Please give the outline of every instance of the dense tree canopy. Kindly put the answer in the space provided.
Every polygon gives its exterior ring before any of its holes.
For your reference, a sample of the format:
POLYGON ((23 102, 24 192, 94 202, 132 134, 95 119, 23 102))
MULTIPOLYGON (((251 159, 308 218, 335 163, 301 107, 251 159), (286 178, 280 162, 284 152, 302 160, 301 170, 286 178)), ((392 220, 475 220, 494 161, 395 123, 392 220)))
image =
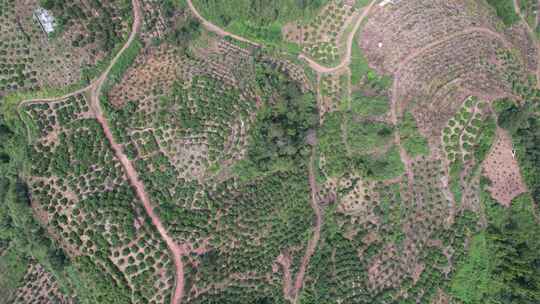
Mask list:
POLYGON ((310 93, 303 93, 295 82, 288 78, 286 74, 277 71, 269 65, 262 64, 257 67, 257 88, 265 98, 265 102, 257 114, 255 125, 251 132, 251 143, 248 149, 248 159, 243 165, 247 163, 261 171, 277 169, 290 169, 295 165, 291 162, 298 162, 308 158, 309 153, 308 140, 308 132, 315 132, 318 117, 314 95, 310 93))

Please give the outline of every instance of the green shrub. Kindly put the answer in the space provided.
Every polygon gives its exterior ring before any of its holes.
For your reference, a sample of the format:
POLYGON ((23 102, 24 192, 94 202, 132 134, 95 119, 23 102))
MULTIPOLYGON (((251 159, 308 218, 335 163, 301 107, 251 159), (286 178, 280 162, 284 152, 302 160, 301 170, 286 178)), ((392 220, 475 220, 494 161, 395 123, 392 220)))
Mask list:
POLYGON ((401 144, 408 154, 413 157, 420 155, 428 155, 430 151, 427 140, 420 133, 417 128, 416 121, 414 117, 411 113, 407 112, 404 117, 403 120, 399 126, 399 132, 400 136, 401 144))
POLYGON ((386 114, 389 110, 389 100, 385 97, 369 97, 365 96, 360 92, 355 92, 352 96, 351 106, 351 110, 356 114, 363 116, 378 116, 386 114))
POLYGON ((363 161, 362 161, 365 165, 365 172, 368 178, 376 180, 382 180, 394 178, 404 174, 405 168, 400 155, 399 150, 397 146, 394 146, 385 153, 380 155, 366 156, 362 157, 363 161))
POLYGON ((519 21, 519 17, 516 13, 512 0, 487 0, 488 4, 494 8, 497 15, 503 22, 506 26, 510 26, 515 23, 519 21))
POLYGON ((356 121, 349 115, 346 120, 347 124, 347 141, 353 153, 360 154, 371 153, 386 146, 393 138, 393 128, 388 124, 380 122, 356 121))
POLYGON ((343 119, 343 114, 339 112, 334 112, 326 114, 324 122, 318 133, 318 150, 326 157, 326 168, 330 176, 339 176, 345 173, 346 169, 349 164, 347 157, 346 148, 343 141, 341 124, 343 119))

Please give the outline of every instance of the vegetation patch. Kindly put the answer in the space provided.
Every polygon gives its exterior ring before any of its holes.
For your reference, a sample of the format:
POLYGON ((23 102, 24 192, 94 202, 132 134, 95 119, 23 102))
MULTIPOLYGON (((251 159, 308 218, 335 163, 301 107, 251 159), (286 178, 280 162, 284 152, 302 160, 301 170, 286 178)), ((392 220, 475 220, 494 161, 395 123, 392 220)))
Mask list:
POLYGON ((238 35, 265 42, 272 44, 278 43, 282 40, 281 33, 281 27, 286 23, 294 20, 303 19, 308 20, 316 14, 321 6, 325 4, 326 0, 312 0, 304 1, 282 0, 269 2, 262 0, 251 1, 247 0, 235 0, 232 2, 225 2, 213 0, 196 0, 192 2, 204 17, 212 22, 233 32, 238 35))
POLYGON ((356 40, 353 44, 351 51, 351 62, 350 66, 351 74, 351 82, 353 85, 359 83, 363 74, 364 76, 369 71, 369 67, 366 59, 363 55, 359 46, 356 40))
MULTIPOLYGON (((520 20, 520 17, 516 14, 514 6, 512 1, 504 0, 487 0, 488 4, 492 6, 495 10, 497 15, 503 22, 506 26, 510 26, 520 20)), ((523 1, 527 3, 527 0, 523 1)))
POLYGON ((289 41, 299 44, 303 47, 303 52, 322 64, 329 65, 335 65, 344 54, 343 49, 346 49, 346 39, 352 29, 354 22, 358 16, 358 10, 354 7, 343 1, 329 1, 328 5, 324 6, 320 11, 317 16, 308 22, 298 21, 292 24, 285 26, 283 30, 285 38, 289 41))
POLYGON ((291 167, 291 161, 297 161, 308 158, 309 152, 308 141, 308 131, 315 132, 318 114, 315 104, 315 97, 312 93, 303 94, 297 84, 281 77, 273 70, 262 65, 258 80, 259 88, 267 98, 267 103, 259 110, 254 127, 250 135, 251 142, 247 152, 248 162, 258 170, 263 172, 287 169, 291 167))
POLYGON ((401 144, 406 151, 410 156, 415 157, 419 155, 428 155, 430 151, 426 138, 418 131, 415 118, 411 113, 407 112, 404 117, 399 127, 399 133, 401 144))
POLYGON ((368 156, 364 160, 366 173, 368 177, 377 180, 382 180, 394 178, 399 176, 404 173, 404 165, 401 159, 398 147, 394 146, 388 150, 384 154, 368 156))
POLYGON ((384 151, 386 146, 390 143, 393 138, 393 128, 388 124, 379 122, 357 121, 351 116, 349 116, 346 121, 347 127, 347 142, 352 154, 365 154, 374 153, 378 151, 384 151))
POLYGON ((521 196, 515 200, 510 208, 506 209, 489 198, 488 194, 484 194, 483 201, 487 209, 488 221, 488 229, 474 237, 468 254, 458 266, 458 271, 452 282, 452 292, 455 297, 465 303, 483 303, 487 301, 496 301, 510 297, 521 302, 526 302, 537 298, 534 288, 539 269, 531 264, 538 260, 538 241, 533 236, 538 227, 531 212, 532 202, 527 196, 521 196))
POLYGON ((466 303, 482 303, 489 292, 494 286, 490 286, 491 280, 490 273, 492 260, 488 258, 490 253, 486 238, 486 233, 483 232, 473 236, 466 259, 459 265, 457 265, 457 272, 452 280, 451 290, 454 297, 466 303))
POLYGON ((475 155, 479 158, 477 161, 481 162, 491 146, 495 133, 496 125, 492 117, 483 114, 485 103, 479 101, 474 97, 469 97, 464 102, 459 112, 452 119, 448 121, 447 125, 443 130, 443 143, 448 159, 452 162, 457 160, 466 161, 473 160, 475 155))
POLYGON ((389 110, 389 101, 387 98, 378 96, 372 97, 365 96, 361 91, 358 91, 353 93, 351 100, 351 108, 352 112, 360 116, 380 116, 386 114, 389 110))

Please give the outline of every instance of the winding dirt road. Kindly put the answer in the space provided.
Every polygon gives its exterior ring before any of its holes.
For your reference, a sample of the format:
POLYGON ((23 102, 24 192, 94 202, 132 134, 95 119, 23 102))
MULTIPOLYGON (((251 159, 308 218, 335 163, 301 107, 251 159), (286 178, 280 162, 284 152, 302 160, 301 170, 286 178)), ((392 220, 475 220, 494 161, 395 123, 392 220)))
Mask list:
POLYGON ((285 300, 292 302, 294 301, 294 292, 292 284, 291 264, 292 264, 290 253, 286 252, 282 252, 276 259, 277 263, 282 267, 284 275, 283 276, 282 292, 284 296, 285 300))
POLYGON ((167 245, 172 254, 173 261, 176 269, 176 284, 174 292, 171 297, 171 304, 180 304, 183 296, 184 288, 184 273, 183 264, 180 258, 185 254, 182 249, 168 234, 165 228, 158 217, 155 213, 149 198, 134 166, 125 154, 121 145, 116 142, 106 119, 103 113, 99 99, 104 83, 105 83, 112 68, 122 55, 135 39, 139 33, 142 22, 142 14, 139 0, 132 0, 133 14, 134 18, 130 35, 127 41, 124 45, 112 60, 106 70, 88 86, 60 97, 50 98, 39 98, 22 101, 19 106, 40 102, 51 102, 64 99, 89 91, 91 95, 90 107, 96 119, 103 129, 105 135, 115 155, 122 165, 124 169, 129 182, 135 190, 137 196, 143 204, 144 208, 160 235, 167 245))
MULTIPOLYGON (((293 294, 294 303, 297 303, 298 296, 303 284, 305 273, 311 257, 314 253, 320 238, 320 234, 322 223, 322 213, 318 205, 316 196, 317 194, 317 189, 313 166, 314 158, 314 153, 312 153, 309 168, 309 181, 311 189, 311 205, 316 215, 316 221, 312 238, 309 240, 307 248, 298 272, 296 278, 293 291, 289 291, 288 293, 292 292, 293 294)), ((245 42, 256 46, 260 46, 259 44, 239 36, 226 31, 210 22, 202 17, 193 4, 191 0, 187 0, 188 6, 195 17, 200 20, 201 24, 208 30, 222 37, 229 36, 239 41, 245 42)), ((320 70, 332 72, 348 64, 350 60, 352 43, 354 39, 354 34, 358 29, 362 21, 369 11, 370 7, 377 1, 374 0, 358 20, 353 31, 349 37, 347 54, 346 59, 337 68, 325 68, 313 62, 312 68, 320 72, 320 70)), ((310 58, 304 58, 309 62, 310 62, 310 58)), ((290 280, 290 273, 288 273, 288 280, 290 280)), ((282 266, 286 268, 287 264, 282 266)))
POLYGON ((315 149, 313 149, 311 154, 309 166, 309 180, 311 195, 310 204, 316 216, 316 220, 312 237, 309 241, 303 258, 297 274, 294 286, 293 304, 298 302, 298 297, 303 286, 304 279, 306 270, 309 264, 311 258, 315 252, 320 238, 320 234, 323 220, 321 208, 319 206, 317 197, 318 189, 316 181, 314 169, 315 155, 315 149))
POLYGON ((73 92, 71 92, 63 96, 50 98, 35 98, 22 101, 18 106, 19 110, 22 106, 27 106, 36 103, 43 103, 52 102, 60 100, 66 99, 73 96, 78 95, 87 91, 91 89, 95 84, 96 83, 91 83, 91 84, 86 87, 85 87, 73 92))
POLYGON ((176 242, 169 235, 158 217, 154 212, 153 207, 141 181, 140 180, 137 172, 123 151, 122 146, 115 142, 113 135, 103 114, 99 102, 99 88, 102 86, 98 86, 92 93, 91 107, 108 140, 113 151, 125 170, 128 180, 136 192, 137 197, 142 201, 144 208, 160 235, 167 245, 172 254, 173 261, 176 269, 176 283, 175 290, 172 296, 171 304, 180 304, 183 296, 184 280, 184 272, 181 257, 184 253, 176 242))
POLYGON ((349 35, 347 42, 347 46, 346 53, 344 57, 340 63, 335 67, 326 67, 319 64, 310 58, 304 55, 305 54, 301 54, 297 57, 300 59, 306 60, 312 69, 320 73, 326 74, 335 72, 349 65, 351 61, 352 48, 355 38, 357 32, 362 22, 367 16, 371 10, 374 5, 378 0, 374 0, 365 8, 364 8, 362 13, 357 20, 355 25, 353 29, 349 35))
POLYGON ((229 36, 235 39, 236 40, 244 42, 256 46, 260 46, 259 44, 245 38, 226 31, 218 26, 205 19, 197 10, 194 5, 193 6, 192 0, 187 0, 187 3, 192 13, 201 23, 207 30, 216 34, 222 37, 229 36))
MULTIPOLYGON (((298 58, 307 61, 311 68, 319 73, 332 73, 349 65, 351 60, 352 48, 355 36, 362 22, 369 13, 371 9, 378 0, 373 0, 363 11, 363 12, 357 20, 355 25, 348 38, 347 43, 347 48, 346 53, 340 64, 335 67, 326 67, 319 64, 310 58, 303 54, 299 54, 298 58)), ((205 19, 196 9, 191 0, 187 0, 188 6, 195 17, 200 20, 201 24, 208 30, 222 37, 229 36, 239 41, 245 42, 257 46, 261 46, 259 44, 240 36, 234 34, 225 30, 205 19)))
POLYGON ((106 81, 111 69, 123 53, 131 44, 134 40, 139 32, 141 25, 141 12, 139 0, 132 0, 133 5, 134 19, 132 31, 130 36, 127 42, 117 55, 115 56, 106 70, 96 82, 91 91, 91 99, 90 106, 102 128, 116 156, 121 163, 126 173, 129 182, 136 191, 137 196, 143 204, 144 208, 160 235, 167 245, 171 252, 176 271, 176 284, 174 292, 171 299, 171 304, 180 304, 183 296, 184 282, 184 272, 183 265, 181 258, 183 251, 167 232, 159 218, 155 213, 149 198, 135 168, 124 152, 122 146, 116 143, 106 119, 103 113, 99 99, 103 85, 106 81))
MULTIPOLYGON (((296 303, 298 299, 298 296, 303 284, 306 270, 310 260, 315 251, 320 238, 320 234, 322 223, 322 212, 318 206, 317 195, 317 187, 313 165, 315 156, 313 151, 311 156, 309 168, 309 180, 311 191, 311 204, 316 216, 316 221, 312 238, 309 240, 307 248, 298 272, 296 278, 293 291, 288 291, 293 293, 293 302, 296 303)), ((351 49, 355 34, 359 27, 362 21, 367 15, 372 6, 378 0, 374 0, 364 11, 357 21, 353 30, 349 36, 346 55, 343 61, 339 66, 332 68, 328 68, 321 66, 310 59, 301 55, 301 57, 308 61, 313 69, 321 73, 330 73, 343 67, 349 64, 351 55, 351 49)), ((202 24, 206 29, 222 37, 229 36, 237 40, 257 46, 261 45, 247 39, 226 31, 203 18, 194 6, 191 0, 187 0, 188 6, 193 14, 202 24)), ((285 262, 281 261, 283 267, 288 268, 285 262)), ((290 281, 290 272, 287 277, 290 281)), ((284 290, 288 288, 284 287, 284 290)))
MULTIPOLYGON (((136 170, 125 154, 121 145, 116 142, 103 112, 99 99, 104 84, 112 68, 124 52, 131 44, 139 33, 141 26, 141 8, 138 0, 132 0, 134 19, 131 33, 127 42, 113 59, 105 71, 87 87, 57 98, 33 99, 23 101, 20 105, 36 102, 52 102, 89 91, 91 95, 90 106, 97 120, 102 127, 105 135, 111 147, 124 169, 129 182, 135 190, 137 196, 141 201, 147 214, 172 253, 176 271, 176 277, 175 290, 171 297, 171 304, 181 304, 184 292, 184 270, 181 258, 185 253, 184 249, 169 236, 159 217, 155 214, 154 209, 136 170)), ((317 194, 317 188, 314 169, 314 162, 315 154, 312 150, 309 167, 309 182, 311 190, 311 196, 310 203, 316 217, 315 225, 313 227, 313 234, 307 245, 306 250, 294 282, 292 293, 293 302, 296 303, 304 282, 306 270, 320 240, 320 236, 323 219, 322 211, 318 205, 317 194)), ((507 41, 502 35, 485 28, 470 28, 461 32, 453 34, 425 46, 411 53, 400 62, 396 71, 394 84, 392 91, 393 108, 392 113, 392 122, 397 123, 400 111, 396 103, 398 84, 403 68, 410 62, 438 45, 463 34, 478 32, 497 37, 507 45, 507 41)), ((346 54, 339 65, 335 67, 325 67, 300 54, 299 58, 306 60, 312 69, 322 74, 334 72, 350 64, 353 43, 357 32, 362 22, 369 13, 376 0, 370 3, 359 17, 353 29, 348 38, 346 54)), ((237 40, 257 46, 260 45, 249 40, 224 30, 204 19, 194 7, 191 0, 187 0, 190 9, 196 18, 198 18, 206 29, 220 36, 229 36, 237 40)), ((540 78, 540 68, 538 74, 540 78)))

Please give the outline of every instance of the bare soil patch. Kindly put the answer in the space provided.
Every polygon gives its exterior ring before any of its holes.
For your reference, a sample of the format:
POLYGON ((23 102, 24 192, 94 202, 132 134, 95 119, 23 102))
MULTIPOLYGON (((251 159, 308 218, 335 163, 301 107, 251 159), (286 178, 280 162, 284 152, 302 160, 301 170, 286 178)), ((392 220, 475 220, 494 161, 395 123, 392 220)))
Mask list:
POLYGON ((522 193, 528 191, 521 175, 519 165, 513 154, 513 149, 511 137, 505 130, 498 129, 496 140, 492 149, 485 161, 484 160, 483 168, 485 175, 493 182, 489 189, 493 198, 504 206, 509 207, 513 199, 522 193))

